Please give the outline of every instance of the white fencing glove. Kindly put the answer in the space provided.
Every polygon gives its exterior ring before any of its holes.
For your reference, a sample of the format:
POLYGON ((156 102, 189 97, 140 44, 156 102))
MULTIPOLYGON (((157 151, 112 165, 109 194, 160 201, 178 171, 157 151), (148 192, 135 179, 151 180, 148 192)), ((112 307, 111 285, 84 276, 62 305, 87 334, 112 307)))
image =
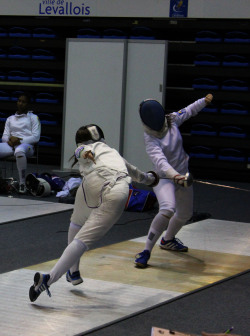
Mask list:
POLYGON ((172 179, 175 184, 178 184, 184 187, 188 187, 192 185, 193 181, 193 178, 191 174, 189 173, 185 174, 187 175, 182 175, 177 172, 176 170, 171 167, 166 171, 166 176, 168 179, 172 179))
POLYGON ((193 178, 191 174, 190 173, 186 173, 186 175, 182 175, 178 174, 174 177, 174 183, 178 184, 184 187, 188 187, 192 185, 193 183, 193 178))

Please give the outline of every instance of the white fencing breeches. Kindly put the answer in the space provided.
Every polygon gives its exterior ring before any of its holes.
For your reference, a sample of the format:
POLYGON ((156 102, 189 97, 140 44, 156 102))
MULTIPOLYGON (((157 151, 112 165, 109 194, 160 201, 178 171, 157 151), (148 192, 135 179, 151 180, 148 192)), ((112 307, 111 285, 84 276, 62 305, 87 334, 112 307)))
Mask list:
POLYGON ((85 198, 82 185, 78 189, 76 196, 74 210, 71 219, 71 223, 83 226, 76 235, 75 238, 81 241, 86 245, 88 249, 97 241, 103 237, 116 222, 120 217, 125 207, 128 198, 129 190, 129 185, 125 177, 116 181, 116 182, 112 188, 106 188, 102 194, 102 200, 100 206, 93 208, 89 208, 85 198))

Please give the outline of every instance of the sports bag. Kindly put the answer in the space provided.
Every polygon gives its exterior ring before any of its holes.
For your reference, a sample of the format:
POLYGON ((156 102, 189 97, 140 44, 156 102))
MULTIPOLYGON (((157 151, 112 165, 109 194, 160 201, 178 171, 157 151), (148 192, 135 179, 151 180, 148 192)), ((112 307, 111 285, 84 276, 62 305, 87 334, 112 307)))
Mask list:
POLYGON ((153 208, 155 203, 157 200, 155 193, 153 191, 138 189, 134 187, 130 183, 129 190, 129 194, 127 202, 125 206, 125 210, 127 211, 136 212, 140 212, 147 211, 153 208))

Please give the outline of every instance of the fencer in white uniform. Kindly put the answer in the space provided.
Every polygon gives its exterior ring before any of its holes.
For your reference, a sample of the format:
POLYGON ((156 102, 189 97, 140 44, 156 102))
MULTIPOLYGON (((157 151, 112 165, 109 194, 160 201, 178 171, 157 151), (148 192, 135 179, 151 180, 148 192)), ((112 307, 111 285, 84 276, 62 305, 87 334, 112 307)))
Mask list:
POLYGON ((154 166, 154 170, 160 176, 160 182, 154 189, 159 205, 159 211, 153 220, 150 227, 144 250, 136 256, 135 263, 137 267, 146 268, 152 249, 164 230, 166 230, 164 237, 162 237, 160 245, 162 249, 177 251, 182 252, 188 251, 188 247, 184 245, 179 239, 175 237, 184 224, 190 219, 193 213, 193 192, 192 179, 190 174, 188 165, 189 157, 183 147, 182 137, 179 128, 182 123, 194 116, 213 100, 213 96, 209 93, 207 96, 198 100, 177 112, 166 115, 162 105, 158 102, 152 99, 147 99, 141 103, 139 111, 144 130, 144 138, 146 151, 154 166))
POLYGON ((18 110, 15 114, 8 117, 5 123, 5 128, 2 137, 2 143, 0 143, 0 158, 9 157, 7 156, 15 155, 16 161, 19 177, 19 193, 25 193, 26 189, 25 184, 25 178, 27 166, 27 157, 31 157, 34 153, 34 145, 39 141, 41 132, 41 127, 39 119, 32 111, 28 111, 28 107, 30 100, 29 96, 26 94, 21 94, 18 99, 17 104, 18 110))
POLYGON ((49 274, 36 273, 34 277, 34 283, 30 288, 29 295, 31 302, 35 301, 42 291, 46 290, 50 296, 49 287, 61 277, 65 272, 67 281, 75 285, 79 284, 83 281, 79 271, 79 264, 80 258, 84 252, 90 249, 96 241, 101 239, 116 222, 119 218, 124 210, 129 194, 129 183, 133 180, 147 185, 154 186, 158 181, 157 175, 153 172, 144 173, 134 166, 125 161, 116 150, 108 146, 105 142, 103 133, 100 127, 96 125, 88 125, 80 128, 76 134, 76 139, 77 148, 75 151, 75 162, 79 162, 79 169, 83 179, 82 183, 78 189, 76 196, 74 208, 68 233, 68 245, 62 255, 49 274))

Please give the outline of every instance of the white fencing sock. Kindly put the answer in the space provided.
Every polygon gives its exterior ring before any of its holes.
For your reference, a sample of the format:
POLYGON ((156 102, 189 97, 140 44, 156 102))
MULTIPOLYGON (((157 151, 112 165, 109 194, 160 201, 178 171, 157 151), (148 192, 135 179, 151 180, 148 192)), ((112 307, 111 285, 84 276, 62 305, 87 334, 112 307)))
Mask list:
POLYGON ((148 237, 146 243, 145 249, 150 251, 151 252, 155 244, 164 230, 165 230, 169 222, 169 220, 172 214, 170 211, 164 210, 160 210, 158 214, 155 217, 152 222, 149 230, 148 237))
POLYGON ((24 154, 22 155, 19 153, 16 157, 16 163, 19 176, 19 182, 20 184, 24 184, 25 182, 25 178, 27 166, 27 159, 25 155, 24 154))
POLYGON ((167 230, 164 237, 165 242, 167 240, 172 240, 175 236, 180 230, 184 224, 186 222, 182 220, 184 219, 180 219, 175 216, 177 215, 174 215, 170 220, 167 230))
POLYGON ((82 226, 79 225, 71 222, 69 226, 68 233, 68 245, 72 242, 76 235, 82 227, 82 226))
MULTIPOLYGON (((81 228, 82 226, 76 224, 71 222, 68 231, 68 245, 72 242, 74 238, 81 228)), ((80 271, 79 270, 80 257, 78 260, 70 269, 71 274, 76 271, 80 271)))
POLYGON ((77 260, 79 260, 83 253, 87 250, 87 246, 82 242, 78 240, 73 240, 67 247, 64 251, 62 255, 49 274, 50 274, 50 278, 48 282, 49 287, 52 283, 56 282, 63 274, 64 274, 75 264, 77 260))

